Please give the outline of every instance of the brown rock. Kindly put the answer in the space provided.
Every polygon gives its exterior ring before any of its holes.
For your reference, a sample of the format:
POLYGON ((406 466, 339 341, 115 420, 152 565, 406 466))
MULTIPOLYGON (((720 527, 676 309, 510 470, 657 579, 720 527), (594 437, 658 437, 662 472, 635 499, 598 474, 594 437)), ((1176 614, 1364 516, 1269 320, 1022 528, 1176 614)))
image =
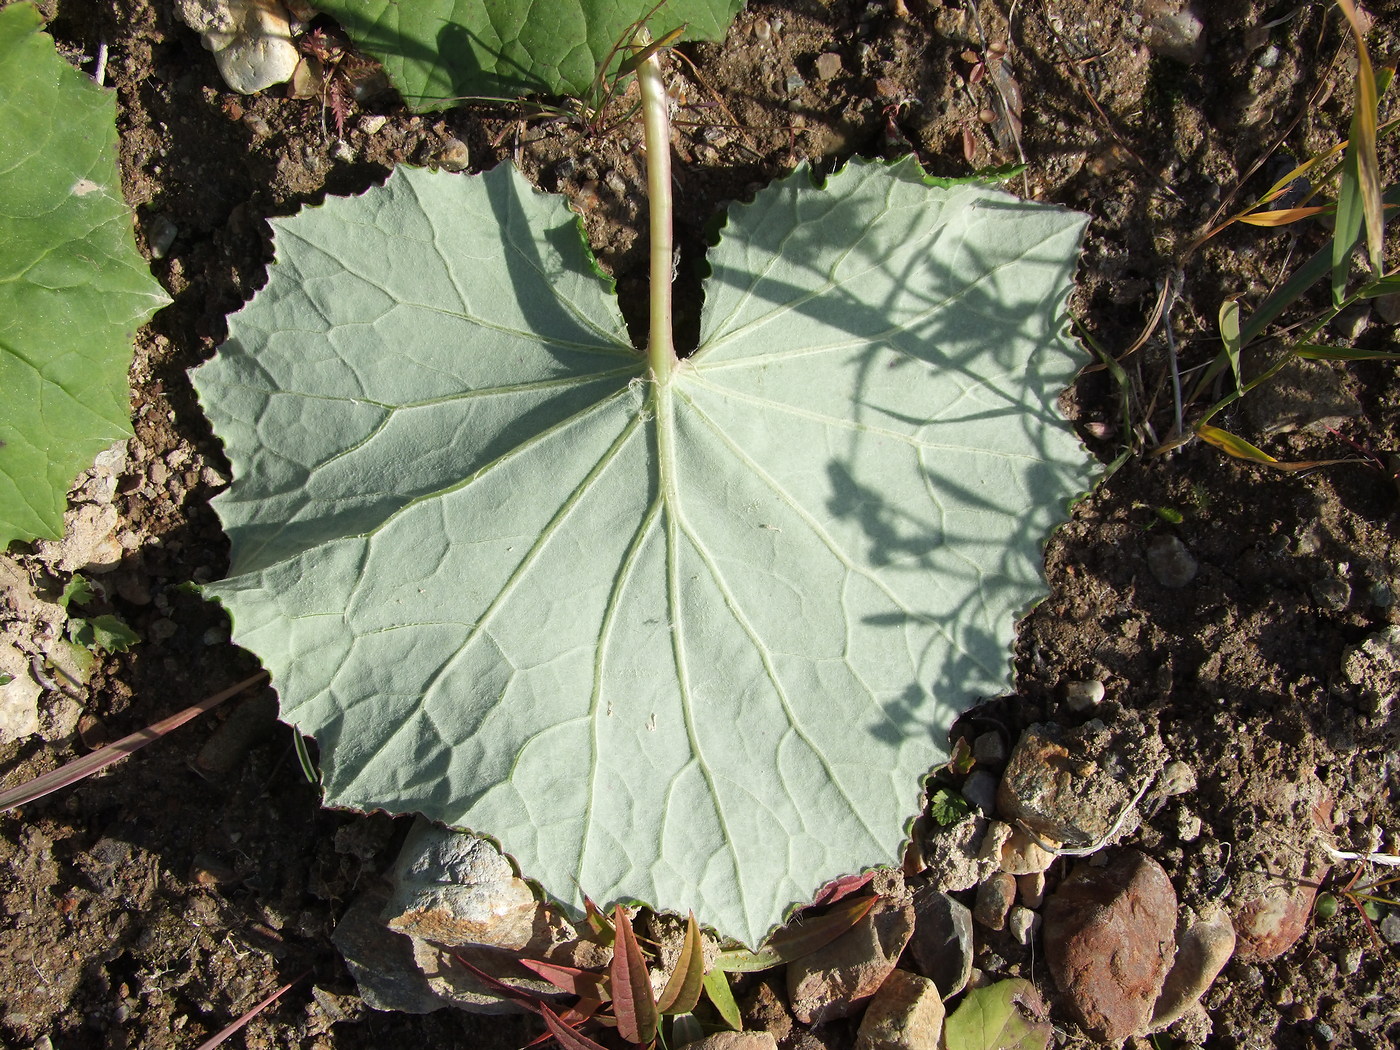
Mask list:
POLYGON ((914 929, 914 909, 911 903, 896 904, 882 899, 857 925, 822 948, 790 964, 787 970, 788 997, 794 1016, 804 1024, 816 1024, 855 1013, 863 1002, 873 996, 894 968, 914 929))
POLYGON ((1015 899, 1017 885, 1014 876, 1004 873, 998 873, 990 878, 978 888, 973 910, 973 918, 981 925, 992 930, 1000 930, 1004 928, 1007 914, 1015 899))
POLYGON ((858 1029, 855 1050, 924 1050, 938 1046, 942 1031, 945 1011, 937 986, 926 978, 896 968, 885 980, 871 1001, 858 1029))
POLYGON ((1146 855, 1131 850, 1120 853, 1101 869, 1081 863, 1049 899, 1044 910, 1044 939, 1048 965, 1070 1012, 1090 1034, 1105 1042, 1116 1043, 1147 1031, 1173 957, 1177 902, 1174 890, 1162 867, 1146 855))
MULTIPOLYGON (((1252 879, 1242 879, 1238 896, 1242 903, 1232 914, 1237 938, 1234 958, 1247 962, 1272 960, 1285 952, 1303 935, 1310 920, 1317 888, 1330 872, 1330 864, 1321 858, 1311 835, 1296 845, 1296 837, 1286 850, 1273 840, 1252 854, 1253 866, 1263 873, 1252 879)), ((1330 831, 1332 802, 1311 770, 1296 783, 1279 784, 1276 793, 1277 816, 1272 812, 1267 815, 1273 821, 1286 814, 1293 827, 1320 832, 1330 831)))

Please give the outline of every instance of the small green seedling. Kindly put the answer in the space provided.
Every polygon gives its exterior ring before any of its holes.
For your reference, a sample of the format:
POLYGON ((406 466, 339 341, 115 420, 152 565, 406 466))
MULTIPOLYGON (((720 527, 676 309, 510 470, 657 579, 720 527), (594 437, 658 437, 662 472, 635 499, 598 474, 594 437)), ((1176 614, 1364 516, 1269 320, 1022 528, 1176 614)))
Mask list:
POLYGON ((1400 874, 1360 883, 1368 868, 1363 866, 1357 869, 1345 886, 1339 888, 1334 892, 1325 891, 1318 894, 1314 907, 1315 914, 1323 920, 1335 917, 1340 906, 1339 897, 1349 902, 1355 907, 1373 942, 1378 951, 1384 951, 1384 946, 1373 924, 1384 916, 1386 908, 1400 909, 1400 901, 1393 895, 1383 895, 1380 891, 1390 886, 1400 886, 1400 874))
POLYGON ((1214 417, 1250 391, 1269 381, 1293 360, 1324 361, 1400 360, 1400 354, 1319 343, 1320 332, 1340 313, 1355 304, 1400 289, 1400 271, 1384 269, 1384 230, 1389 216, 1400 203, 1400 187, 1381 186, 1376 139, 1400 126, 1400 118, 1380 122, 1380 103, 1393 79, 1394 67, 1373 67, 1353 0, 1335 0, 1349 25, 1358 60, 1353 115, 1348 139, 1298 165, 1280 178, 1254 203, 1209 228, 1185 253, 1187 257, 1206 241, 1236 223, 1268 228, 1286 227, 1325 216, 1333 223, 1328 243, 1247 314, 1239 298, 1227 298, 1219 309, 1218 326, 1222 348, 1184 397, 1184 405, 1208 404, 1188 428, 1182 427, 1180 406, 1176 433, 1157 448, 1161 453, 1195 436, 1236 458, 1282 470, 1300 470, 1354 460, 1335 459, 1301 462, 1282 462, 1240 436, 1210 423, 1214 417), (1250 350, 1275 334, 1271 325, 1316 286, 1328 281, 1332 305, 1309 319, 1277 333, 1285 348, 1258 367, 1245 367, 1250 350), (1304 177, 1314 180, 1314 187, 1303 201, 1280 209, 1271 206, 1304 177), (1353 249, 1365 243, 1365 274, 1358 283, 1351 280, 1353 249), (1336 185, 1335 198, 1313 203, 1328 185, 1336 185), (1223 381, 1231 388, 1222 393, 1219 388, 1223 381))

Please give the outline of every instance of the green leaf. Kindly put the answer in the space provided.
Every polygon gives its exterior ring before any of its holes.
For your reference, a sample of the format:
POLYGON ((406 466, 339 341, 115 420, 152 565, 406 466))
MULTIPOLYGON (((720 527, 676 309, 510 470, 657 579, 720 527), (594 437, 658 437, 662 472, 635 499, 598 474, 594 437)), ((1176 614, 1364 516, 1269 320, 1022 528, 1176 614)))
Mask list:
POLYGON ((0 551, 16 539, 57 538, 62 531, 66 492, 77 474, 106 446, 130 434, 128 373, 135 330, 168 300, 135 249, 130 212, 123 200, 116 165, 115 95, 98 87, 58 56, 51 38, 40 31, 42 17, 30 3, 17 3, 0 10, 0 278, 0 490, 0 551))
POLYGON ((1083 217, 981 187, 931 188, 913 161, 850 164, 819 192, 804 173, 774 184, 736 212, 713 255, 700 348, 661 386, 647 380, 606 283, 595 277, 565 202, 537 194, 508 167, 474 178, 401 169, 381 188, 276 221, 276 260, 265 289, 230 322, 230 340, 195 380, 237 475, 216 504, 233 544, 231 578, 208 589, 233 613, 235 641, 259 653, 275 679, 286 718, 317 737, 331 805, 416 812, 491 835, 556 898, 649 901, 755 945, 796 905, 838 875, 894 861, 956 714, 1007 687, 1014 621, 1043 591, 1041 544, 1070 498, 1090 486, 1091 463, 1055 407, 1080 358, 1062 332, 1083 217))
POLYGON ((98 650, 110 653, 124 652, 140 641, 140 636, 119 617, 113 614, 104 614, 99 616, 70 620, 69 635, 73 642, 90 650, 98 650))
POLYGON ((939 787, 932 794, 929 804, 929 813, 934 822, 941 827, 949 827, 959 823, 972 812, 971 804, 957 792, 945 787, 939 787))
POLYGON ((74 605, 81 606, 89 603, 94 599, 95 594, 89 581, 81 575, 75 574, 66 585, 59 599, 59 603, 65 610, 74 605))
POLYGON ((1236 388, 1242 390, 1244 386, 1240 356, 1241 351, 1240 332, 1240 307, 1237 299, 1226 299, 1222 303, 1219 313, 1219 328, 1225 353, 1236 382, 1236 388))
MULTIPOLYGON (((534 93, 586 95, 604 63, 614 68, 627 56, 614 50, 632 24, 658 7, 656 0, 550 0, 546 4, 523 0, 318 0, 316 6, 338 19, 358 45, 381 61, 408 103, 419 110, 441 108, 462 97, 516 97, 534 93)), ((646 23, 654 39, 660 39, 683 25, 686 40, 721 40, 744 0, 667 0, 646 23)))
POLYGON ((1035 986, 1026 980, 1012 979, 970 990, 956 1010, 947 1018, 944 1035, 947 1050, 1045 1050, 1052 1036, 1052 1028, 1046 1017, 1046 1008, 1035 986))
POLYGON ((723 1021, 732 1031, 743 1031, 742 1016, 735 1000, 725 971, 716 967, 706 973, 703 980, 703 987, 707 997, 723 1021))

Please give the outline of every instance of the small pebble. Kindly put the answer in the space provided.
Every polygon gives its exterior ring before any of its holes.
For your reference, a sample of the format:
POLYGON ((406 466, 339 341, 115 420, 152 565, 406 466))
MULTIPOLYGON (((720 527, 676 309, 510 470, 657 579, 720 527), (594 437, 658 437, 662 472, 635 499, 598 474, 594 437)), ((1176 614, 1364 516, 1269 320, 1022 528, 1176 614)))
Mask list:
POLYGON ((817 76, 820 80, 830 80, 842 71, 842 58, 837 52, 826 52, 818 56, 815 63, 815 69, 817 76))
POLYGON ((999 731, 989 731, 978 736, 973 743, 973 756, 978 765, 998 767, 1004 765, 1008 757, 1008 750, 1005 738, 999 731))
POLYGON ((354 150, 345 140, 338 140, 333 147, 331 151, 332 158, 343 163, 347 163, 353 160, 355 156, 354 150))
POLYGON ((1104 699, 1106 691, 1103 682, 1095 680, 1073 681, 1065 682, 1062 688, 1065 701, 1072 711, 1082 713, 1093 708, 1104 699))
POLYGON ((1047 881, 1044 871, 1017 876, 1018 894, 1023 905, 1030 909, 1038 909, 1044 902, 1047 881))
POLYGON ((1381 936, 1388 944, 1395 945, 1400 944, 1400 912, 1392 910, 1380 921, 1379 928, 1381 936))
POLYGON ((178 235, 178 228, 173 222, 163 215, 158 214, 152 217, 146 228, 147 241, 153 259, 164 259, 178 235))
POLYGON ((1256 60, 1256 65, 1261 69, 1272 69, 1278 65, 1281 55, 1280 49, 1275 45, 1269 45, 1260 55, 1256 60))
POLYGON ((443 145, 436 158, 438 165, 444 170, 451 172, 458 172, 466 170, 470 164, 470 159, 467 145, 455 137, 445 139, 443 145))
POLYGON ((1026 907, 1017 905, 1011 908, 1006 921, 1008 931, 1021 945, 1028 945, 1040 923, 1040 915, 1026 907))
POLYGON ((787 76, 784 84, 785 92, 790 95, 796 93, 806 86, 805 80, 798 73, 792 73, 787 76))
POLYGON ((992 876, 978 887, 973 910, 973 917, 976 922, 989 929, 1000 930, 1005 927, 1007 915, 1014 901, 1017 887, 1015 877, 1004 873, 999 873, 992 876))
POLYGON ((1164 795, 1177 795, 1193 791, 1198 787, 1196 777, 1190 765, 1183 761, 1176 760, 1167 764, 1160 778, 1160 788, 1164 795))
POLYGON ((359 122, 360 129, 367 135, 374 135, 384 127, 387 122, 387 117, 377 114, 363 117, 359 122))
POLYGON ((1147 561, 1152 575, 1162 586, 1173 589, 1185 587, 1196 577, 1199 567, 1198 562, 1180 539, 1170 533, 1157 536, 1148 546, 1147 561))
POLYGON ((1319 1020, 1315 1022, 1315 1032, 1321 1041, 1331 1043, 1335 1038, 1335 1032, 1333 1028, 1324 1021, 1319 1020))
POLYGON ((966 779, 961 789, 961 795, 980 813, 990 817, 995 811, 999 780, 996 775, 986 770, 977 769, 973 771, 966 779))

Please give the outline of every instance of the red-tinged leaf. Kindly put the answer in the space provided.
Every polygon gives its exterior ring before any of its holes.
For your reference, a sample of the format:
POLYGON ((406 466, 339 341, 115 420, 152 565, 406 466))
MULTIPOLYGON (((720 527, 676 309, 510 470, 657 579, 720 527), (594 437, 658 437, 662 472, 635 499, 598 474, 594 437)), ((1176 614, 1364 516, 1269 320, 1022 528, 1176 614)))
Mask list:
POLYGON ((725 972, 716 966, 705 974, 703 982, 705 993, 723 1021, 734 1031, 742 1031, 742 1017, 735 1001, 725 972))
POLYGON ((211 1038, 200 1045, 196 1050, 213 1050, 244 1027, 265 1009, 269 1007, 298 982, 312 972, 308 970, 269 995, 211 1038))
POLYGON ((694 1009, 702 990, 704 973, 704 960, 703 941, 693 912, 688 915, 685 937, 677 963, 657 1003, 657 1009, 662 1014, 687 1014, 694 1009))
POLYGON ((595 999, 605 1003, 610 997, 607 978, 603 975, 579 969, 531 959, 518 959, 519 964, 532 971, 562 990, 583 999, 595 999))
POLYGON ((1263 227, 1274 227, 1286 225, 1308 217, 1333 211, 1335 206, 1327 205, 1312 206, 1253 212, 1240 216, 1237 221, 1245 224, 1263 227))
POLYGON ((266 678, 266 672, 259 673, 149 726, 16 787, 0 794, 0 812, 28 803, 94 774, 137 751, 201 714, 266 678))
POLYGON ((532 1012, 540 1014, 547 1009, 539 997, 510 986, 471 963, 459 955, 454 955, 458 963, 466 969, 479 981, 492 991, 521 1005, 532 1012))
POLYGON ((844 876, 826 884, 817 894, 813 901, 812 906, 817 907, 836 903, 865 887, 873 877, 873 872, 868 872, 863 874, 844 876))
POLYGON ((610 966, 610 981, 613 1000, 613 1011, 617 1021, 619 1034, 631 1043, 648 1044, 655 1038, 657 1023, 657 1012, 647 967, 629 920, 622 906, 617 904, 613 916, 613 923, 616 933, 613 959, 610 966))
POLYGON ((564 1050, 608 1050, 605 1047, 580 1033, 568 1025, 550 1008, 541 1004, 538 1012, 543 1019, 547 1028, 564 1050))
POLYGON ((605 1000, 582 998, 562 1012, 559 1016, 567 1025, 576 1026, 593 1018, 604 1005, 605 1000))
POLYGON ((850 899, 823 915, 813 918, 800 917, 779 930, 760 951, 734 950, 721 953, 716 960, 715 967, 731 972, 751 972, 769 969, 805 956, 827 944, 856 925, 869 913, 879 896, 850 899))

